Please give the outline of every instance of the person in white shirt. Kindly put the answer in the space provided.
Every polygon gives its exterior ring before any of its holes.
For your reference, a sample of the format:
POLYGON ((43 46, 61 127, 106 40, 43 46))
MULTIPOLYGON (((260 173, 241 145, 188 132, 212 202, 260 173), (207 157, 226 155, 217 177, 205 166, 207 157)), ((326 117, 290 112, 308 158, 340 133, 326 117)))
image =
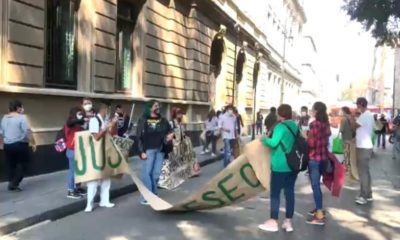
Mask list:
POLYGON ((206 122, 206 141, 203 147, 203 152, 202 150, 201 154, 205 154, 210 152, 208 148, 211 142, 212 147, 211 156, 214 157, 216 156, 216 148, 217 138, 219 137, 218 118, 216 117, 216 113, 213 109, 208 113, 208 118, 206 122))
POLYGON ((353 123, 354 128, 356 128, 356 134, 357 164, 360 181, 360 195, 356 199, 356 203, 362 205, 366 204, 374 199, 372 197, 371 178, 369 166, 369 163, 371 159, 373 148, 372 138, 372 134, 374 129, 374 118, 372 113, 367 110, 368 101, 363 97, 359 97, 356 102, 357 108, 361 114, 353 123))
MULTIPOLYGON (((110 203, 109 194, 111 183, 111 178, 106 178, 108 179, 103 179, 87 182, 87 204, 85 212, 91 212, 93 209, 94 199, 99 185, 101 189, 100 192, 100 207, 111 208, 116 204, 110 203)), ((105 120, 108 113, 108 106, 104 104, 100 104, 98 114, 90 119, 89 124, 89 130, 92 134, 95 140, 97 141, 101 140, 105 136, 107 132, 111 131, 112 127, 117 123, 118 119, 114 117, 111 122, 107 123, 105 120)))
POLYGON ((232 154, 233 145, 236 138, 236 121, 237 119, 234 113, 234 108, 232 105, 228 105, 225 110, 225 113, 220 117, 219 122, 219 128, 222 133, 222 135, 224 142, 224 159, 223 163, 225 168, 229 163, 230 163, 232 154))

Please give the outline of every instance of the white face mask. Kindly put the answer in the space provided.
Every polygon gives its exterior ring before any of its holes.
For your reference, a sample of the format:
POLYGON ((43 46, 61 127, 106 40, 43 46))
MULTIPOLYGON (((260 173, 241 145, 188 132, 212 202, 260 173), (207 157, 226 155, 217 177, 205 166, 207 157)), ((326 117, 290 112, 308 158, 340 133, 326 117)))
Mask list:
POLYGON ((233 110, 228 110, 228 114, 230 115, 233 115, 233 110))
POLYGON ((81 114, 77 114, 76 116, 78 120, 79 120, 83 119, 83 115, 81 114))
POLYGON ((302 112, 301 115, 304 116, 302 117, 307 116, 307 112, 302 112))
POLYGON ((88 112, 92 110, 92 104, 85 104, 83 107, 86 112, 88 112))
POLYGON ((24 114, 24 108, 23 107, 19 109, 18 113, 20 114, 24 114))

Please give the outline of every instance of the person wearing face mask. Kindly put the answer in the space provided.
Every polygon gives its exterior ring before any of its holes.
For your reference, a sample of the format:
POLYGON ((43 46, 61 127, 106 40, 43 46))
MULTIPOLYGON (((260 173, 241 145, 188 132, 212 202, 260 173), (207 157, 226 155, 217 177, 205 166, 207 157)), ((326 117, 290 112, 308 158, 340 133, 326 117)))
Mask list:
POLYGON ((87 130, 89 126, 89 121, 91 118, 96 116, 96 114, 93 108, 93 101, 89 98, 83 98, 82 101, 81 107, 84 111, 84 113, 85 119, 84 117, 85 122, 83 126, 84 129, 87 130))
POLYGON ((236 138, 236 128, 237 118, 234 113, 234 108, 232 105, 228 105, 225 110, 226 110, 224 114, 220 117, 219 122, 219 128, 222 133, 222 135, 224 142, 224 159, 223 163, 225 168, 231 162, 231 158, 233 149, 234 142, 236 138))
POLYGON ((308 113, 308 108, 306 106, 302 106, 301 109, 301 116, 299 122, 299 126, 302 131, 303 132, 307 132, 309 128, 310 117, 308 113))
POLYGON ((23 115, 24 111, 22 103, 18 100, 14 100, 9 103, 9 113, 2 118, 1 125, 2 134, 7 167, 8 169, 8 190, 18 192, 23 191, 19 186, 24 177, 25 174, 28 167, 29 159, 29 144, 31 136, 31 131, 25 115, 23 115))
MULTIPOLYGON (((90 212, 93 210, 94 198, 95 198, 98 186, 100 186, 100 202, 99 206, 106 208, 111 208, 115 206, 115 204, 111 203, 109 193, 111 185, 111 178, 106 178, 108 179, 103 179, 91 181, 87 182, 87 189, 88 187, 87 196, 87 204, 85 212, 90 212)), ((104 138, 106 134, 111 132, 113 128, 114 130, 118 119, 115 117, 108 122, 106 120, 107 114, 108 116, 108 111, 109 107, 105 104, 101 103, 99 107, 99 111, 96 117, 92 117, 89 122, 89 130, 93 136, 96 141, 100 141, 104 138)))
POLYGON ((83 126, 85 122, 84 117, 84 110, 79 107, 75 107, 70 110, 69 116, 64 127, 64 131, 66 143, 66 155, 68 159, 69 166, 69 170, 67 180, 67 198, 78 199, 87 193, 80 186, 76 186, 74 180, 74 148, 75 150, 74 141, 74 137, 76 132, 83 130, 83 126))
MULTIPOLYGON (((138 140, 139 155, 142 160, 144 160, 144 165, 142 169, 142 179, 143 183, 152 193, 157 194, 157 186, 160 176, 165 154, 162 149, 166 146, 170 146, 174 136, 174 134, 169 123, 160 113, 160 105, 158 101, 154 100, 151 100, 146 103, 143 115, 139 120, 137 126, 137 131, 136 135, 138 140)), ((140 202, 143 205, 149 205, 142 195, 140 202)))

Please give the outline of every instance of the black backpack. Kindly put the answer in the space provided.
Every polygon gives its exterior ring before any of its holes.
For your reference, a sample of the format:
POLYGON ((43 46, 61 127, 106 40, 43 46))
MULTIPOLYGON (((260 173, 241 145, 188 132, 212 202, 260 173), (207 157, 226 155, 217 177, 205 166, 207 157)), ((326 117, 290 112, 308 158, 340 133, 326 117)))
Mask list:
POLYGON ((294 142, 291 150, 288 152, 286 147, 280 141, 280 144, 282 148, 285 153, 287 160, 287 162, 292 171, 297 172, 301 171, 305 171, 307 169, 309 160, 309 150, 307 141, 300 135, 300 130, 295 134, 290 127, 286 124, 282 122, 282 123, 290 132, 293 136, 294 138, 294 142))

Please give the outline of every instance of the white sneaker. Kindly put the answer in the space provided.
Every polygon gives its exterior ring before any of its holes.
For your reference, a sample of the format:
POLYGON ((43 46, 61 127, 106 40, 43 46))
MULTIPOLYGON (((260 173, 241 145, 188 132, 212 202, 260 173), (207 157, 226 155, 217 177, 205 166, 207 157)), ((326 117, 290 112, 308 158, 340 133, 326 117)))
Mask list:
POLYGON ((107 208, 111 208, 115 207, 115 204, 113 203, 109 203, 105 204, 99 204, 100 207, 107 208))
POLYGON ((258 226, 258 228, 264 231, 271 232, 278 232, 279 230, 278 225, 275 221, 271 220, 267 220, 266 222, 258 226))
POLYGON ((366 199, 369 203, 370 202, 374 201, 373 197, 370 197, 366 199))
POLYGON ((357 198, 355 202, 360 205, 364 205, 368 203, 368 202, 365 198, 361 197, 358 198, 358 200, 357 198))
POLYGON ((205 152, 208 153, 211 151, 208 149, 206 149, 205 152))
POLYGON ((88 213, 93 211, 93 207, 89 206, 87 206, 84 211, 84 212, 88 213))
POLYGON ((216 157, 216 154, 212 153, 211 156, 212 157, 216 157))
POLYGON ((203 151, 199 154, 203 155, 206 154, 206 153, 207 152, 203 151))
POLYGON ((283 229, 287 232, 292 232, 294 231, 291 220, 289 219, 285 219, 282 225, 282 229, 283 229))

